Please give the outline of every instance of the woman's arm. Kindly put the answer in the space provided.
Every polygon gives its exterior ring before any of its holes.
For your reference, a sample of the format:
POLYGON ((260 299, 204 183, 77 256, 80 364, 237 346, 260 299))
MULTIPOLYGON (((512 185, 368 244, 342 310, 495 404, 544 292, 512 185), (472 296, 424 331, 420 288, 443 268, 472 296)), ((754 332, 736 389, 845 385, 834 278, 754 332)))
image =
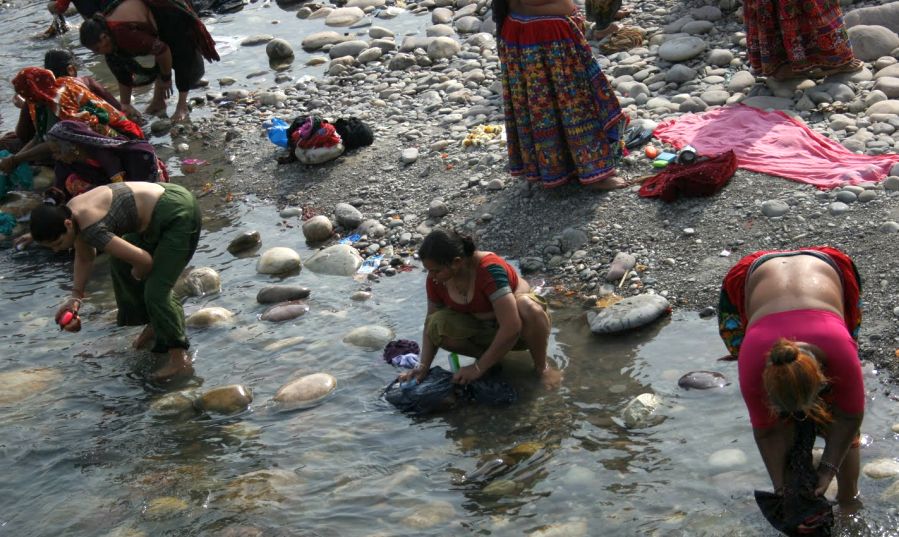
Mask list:
POLYGON ((79 299, 84 298, 86 285, 90 275, 94 260, 96 256, 96 249, 79 239, 75 240, 75 253, 73 283, 72 296, 79 299))
POLYGON ((462 368, 453 377, 454 382, 465 384, 478 378, 491 367, 500 361, 512 348, 518 340, 521 330, 521 319, 519 315, 516 295, 510 292, 493 301, 493 308, 499 328, 491 344, 476 363, 462 368))
POLYGON ((33 137, 32 140, 19 152, 0 161, 0 170, 4 173, 10 173, 23 163, 31 161, 47 159, 52 155, 48 144, 44 142, 37 143, 33 137))
POLYGON ((848 414, 844 413, 834 406, 832 409, 833 421, 828 428, 825 440, 825 446, 818 469, 818 482, 815 493, 822 496, 836 474, 851 446, 858 434, 860 426, 863 420, 863 413, 857 414, 848 414))
MULTIPOLYGON (((426 378, 429 372, 432 362, 436 355, 437 349, 432 343, 428 335, 427 328, 427 319, 424 324, 421 346, 421 352, 419 358, 419 365, 413 370, 399 376, 399 381, 404 382, 414 377, 420 382, 426 378)), ((429 316, 438 310, 438 305, 428 300, 427 307, 427 315, 429 316)))
POLYGON ((105 246, 105 251, 109 254, 119 259, 128 263, 133 267, 132 274, 137 280, 141 280, 151 271, 153 264, 152 256, 146 251, 138 247, 119 237, 115 237, 105 246))

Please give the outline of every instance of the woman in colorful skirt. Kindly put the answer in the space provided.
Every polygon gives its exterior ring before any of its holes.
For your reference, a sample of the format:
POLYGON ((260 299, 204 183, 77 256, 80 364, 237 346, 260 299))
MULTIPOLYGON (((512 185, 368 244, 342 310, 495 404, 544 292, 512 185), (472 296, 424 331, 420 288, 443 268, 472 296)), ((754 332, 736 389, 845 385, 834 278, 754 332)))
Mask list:
POLYGON ((592 52, 584 34, 584 21, 572 0, 553 0, 548 3, 537 0, 494 0, 493 11, 508 15, 498 17, 499 53, 501 62, 508 149, 511 173, 550 188, 574 181, 594 189, 607 190, 627 186, 627 182, 616 176, 616 166, 623 152, 623 132, 628 120, 592 52))
POLYGON ((844 26, 839 0, 782 0, 745 0, 744 5, 744 19, 747 35, 747 47, 751 66, 758 74, 778 79, 801 77, 811 77, 816 78, 844 72, 854 72, 863 68, 863 63, 854 57, 848 35, 844 26))

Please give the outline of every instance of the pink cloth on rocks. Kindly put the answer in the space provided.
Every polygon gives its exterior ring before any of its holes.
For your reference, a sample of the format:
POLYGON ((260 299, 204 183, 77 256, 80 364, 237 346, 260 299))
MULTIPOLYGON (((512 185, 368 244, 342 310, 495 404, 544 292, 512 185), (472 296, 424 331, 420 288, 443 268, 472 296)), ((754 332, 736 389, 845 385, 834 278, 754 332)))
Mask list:
POLYGON ((805 124, 780 111, 769 112, 743 105, 736 105, 716 109, 700 114, 687 114, 661 123, 654 131, 655 137, 678 148, 688 145, 694 146, 700 156, 710 156, 733 150, 737 157, 738 167, 753 171, 782 177, 826 189, 869 181, 876 182, 885 178, 894 164, 899 163, 899 154, 874 156, 854 154, 837 142, 809 129, 805 124))

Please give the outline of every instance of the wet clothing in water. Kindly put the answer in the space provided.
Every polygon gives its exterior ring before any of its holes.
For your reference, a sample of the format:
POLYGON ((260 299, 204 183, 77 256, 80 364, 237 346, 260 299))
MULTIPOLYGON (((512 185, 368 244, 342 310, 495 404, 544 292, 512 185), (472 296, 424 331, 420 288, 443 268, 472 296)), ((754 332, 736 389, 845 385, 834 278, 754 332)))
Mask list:
POLYGON ((386 387, 383 393, 384 398, 401 411, 422 415, 449 408, 460 402, 469 402, 494 406, 506 405, 516 402, 518 395, 516 390, 495 373, 486 375, 464 386, 452 383, 453 373, 437 366, 431 368, 427 376, 422 382, 403 386, 396 380, 386 387))
POLYGON ((782 495, 756 490, 755 497, 759 507, 765 517, 773 527, 789 536, 812 536, 825 537, 830 536, 834 520, 832 507, 826 498, 815 495, 814 491, 817 484, 817 474, 812 463, 812 450, 815 439, 815 426, 810 418, 802 421, 794 420, 795 441, 788 454, 786 478, 782 495))
POLYGON ((168 174, 164 164, 158 158, 152 145, 142 140, 129 140, 99 136, 82 123, 66 120, 55 124, 48 134, 48 138, 78 145, 79 150, 86 158, 82 161, 68 163, 61 161, 56 161, 54 166, 55 180, 52 193, 57 202, 64 202, 72 197, 98 186, 125 181, 168 182, 168 174))
POLYGON ((511 174, 551 188, 574 180, 584 185, 598 183, 615 175, 616 168, 623 151, 623 131, 627 120, 584 35, 584 19, 577 13, 567 16, 528 16, 512 13, 504 20, 498 42, 498 51, 501 62, 506 131, 511 174))
MULTIPOLYGON (((153 328, 156 336, 152 352, 164 352, 172 348, 189 348, 182 305, 172 292, 175 283, 195 252, 198 244, 202 222, 200 211, 194 196, 182 186, 173 184, 161 184, 165 191, 157 202, 152 218, 146 230, 138 233, 137 226, 128 223, 132 219, 119 209, 115 221, 108 224, 107 228, 129 229, 121 238, 152 254, 153 260, 152 271, 140 282, 131 276, 132 265, 116 258, 110 258, 111 273, 118 310, 117 322, 119 326, 139 326, 149 323, 153 328)), ((114 189, 121 185, 109 185, 114 189)))
POLYGON ((853 338, 857 339, 861 321, 860 298, 861 280, 854 263, 849 256, 837 249, 825 246, 816 246, 800 250, 778 251, 759 251, 748 255, 739 260, 729 271, 723 281, 719 297, 718 317, 719 325, 719 334, 733 357, 737 357, 744 337, 748 320, 745 311, 745 289, 751 267, 758 258, 772 254, 783 254, 792 255, 796 252, 815 252, 816 257, 822 254, 829 258, 840 276, 843 288, 844 316, 846 325, 853 338))
POLYGON ((56 78, 50 70, 36 67, 29 67, 20 71, 13 80, 13 85, 17 93, 26 100, 38 140, 43 142, 43 137, 57 121, 69 119, 84 122, 94 131, 104 136, 114 137, 119 135, 132 139, 144 139, 144 133, 138 125, 128 119, 123 113, 89 90, 84 84, 72 77, 64 77, 56 78))
MULTIPOLYGON (((116 50, 106 56, 107 65, 121 84, 132 87, 150 84, 160 75, 158 66, 145 67, 136 61, 135 56, 162 54, 168 49, 171 53, 176 87, 180 93, 195 88, 205 72, 204 59, 217 62, 220 58, 216 51, 214 42, 205 26, 187 0, 144 0, 153 16, 155 26, 146 22, 124 21, 106 21, 116 50)), ((114 2, 105 10, 109 14, 120 2, 114 2)))

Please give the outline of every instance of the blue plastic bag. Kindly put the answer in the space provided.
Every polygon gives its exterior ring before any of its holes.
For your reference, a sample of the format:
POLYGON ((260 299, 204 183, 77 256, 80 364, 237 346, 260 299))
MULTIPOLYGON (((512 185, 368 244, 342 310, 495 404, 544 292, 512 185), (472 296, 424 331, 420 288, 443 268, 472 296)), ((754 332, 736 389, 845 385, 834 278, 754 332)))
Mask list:
POLYGON ((263 123, 263 127, 265 127, 267 131, 267 135, 270 141, 276 145, 285 148, 289 148, 287 132, 290 124, 279 118, 272 118, 263 123))

